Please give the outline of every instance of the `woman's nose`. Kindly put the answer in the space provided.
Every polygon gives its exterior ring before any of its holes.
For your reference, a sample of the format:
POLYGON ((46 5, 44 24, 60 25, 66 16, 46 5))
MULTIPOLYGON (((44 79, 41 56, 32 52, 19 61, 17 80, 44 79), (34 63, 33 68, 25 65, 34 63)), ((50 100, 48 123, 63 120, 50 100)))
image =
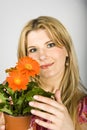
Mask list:
POLYGON ((39 55, 39 59, 41 60, 45 60, 47 56, 46 57, 46 53, 45 50, 40 50, 39 55))

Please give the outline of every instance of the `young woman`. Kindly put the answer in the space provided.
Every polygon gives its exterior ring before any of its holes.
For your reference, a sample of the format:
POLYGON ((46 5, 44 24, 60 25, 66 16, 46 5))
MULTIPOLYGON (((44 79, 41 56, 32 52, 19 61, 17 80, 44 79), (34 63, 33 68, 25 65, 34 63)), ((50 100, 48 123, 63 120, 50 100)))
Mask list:
POLYGON ((56 19, 52 17, 46 16, 41 16, 28 22, 26 26, 22 30, 19 42, 18 51, 18 60, 22 57, 27 56, 31 57, 39 62, 41 70, 40 73, 40 81, 41 86, 45 91, 49 91, 55 94, 55 100, 51 99, 41 96, 38 95, 34 96, 35 100, 36 101, 30 102, 28 104, 34 107, 39 109, 37 110, 34 109, 30 111, 36 117, 35 121, 37 125, 37 129, 40 130, 86 130, 87 128, 87 93, 86 89, 81 83, 79 73, 78 65, 74 48, 71 38, 65 27, 61 24, 61 22, 56 19))

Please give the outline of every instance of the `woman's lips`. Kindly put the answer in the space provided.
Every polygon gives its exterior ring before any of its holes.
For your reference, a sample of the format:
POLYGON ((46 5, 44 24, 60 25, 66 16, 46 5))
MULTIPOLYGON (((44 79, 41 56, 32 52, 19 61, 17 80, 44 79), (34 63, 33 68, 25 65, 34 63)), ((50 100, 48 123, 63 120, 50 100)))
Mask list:
POLYGON ((54 64, 55 63, 52 63, 43 65, 39 66, 42 68, 40 69, 46 69, 54 64))

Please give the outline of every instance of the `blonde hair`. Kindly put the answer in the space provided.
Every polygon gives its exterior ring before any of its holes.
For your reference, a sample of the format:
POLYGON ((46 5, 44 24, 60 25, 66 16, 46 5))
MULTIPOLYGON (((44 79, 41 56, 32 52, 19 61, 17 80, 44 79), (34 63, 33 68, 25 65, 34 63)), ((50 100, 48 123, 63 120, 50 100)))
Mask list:
POLYGON ((62 24, 62 23, 55 18, 47 16, 40 16, 39 18, 33 19, 27 23, 25 27, 23 29, 21 33, 19 42, 18 51, 18 59, 22 57, 27 55, 27 34, 31 31, 33 30, 44 29, 46 30, 49 36, 57 45, 59 47, 65 46, 64 47, 66 48, 68 55, 66 62, 67 62, 65 66, 65 71, 64 75, 60 84, 61 94, 63 103, 65 104, 69 112, 74 123, 75 126, 76 122, 76 116, 77 106, 80 99, 85 96, 84 92, 80 90, 84 90, 83 89, 82 85, 80 85, 80 80, 79 73, 78 64, 74 47, 72 41, 72 40, 69 34, 66 29, 62 24), (79 93, 79 97, 78 95, 79 93))

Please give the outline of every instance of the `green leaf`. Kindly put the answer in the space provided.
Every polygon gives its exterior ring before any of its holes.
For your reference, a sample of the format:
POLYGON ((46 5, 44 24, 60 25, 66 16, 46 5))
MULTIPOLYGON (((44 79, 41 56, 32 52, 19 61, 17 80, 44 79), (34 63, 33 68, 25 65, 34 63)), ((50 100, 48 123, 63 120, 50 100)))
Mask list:
POLYGON ((24 101, 24 98, 26 97, 23 96, 18 98, 16 103, 17 105, 21 105, 24 101))
POLYGON ((8 107, 6 104, 2 103, 0 103, 0 111, 3 112, 10 114, 12 114, 12 112, 8 107))
POLYGON ((30 112, 32 108, 32 107, 27 106, 23 111, 23 115, 31 114, 30 113, 30 112))
POLYGON ((2 102, 6 102, 7 98, 3 95, 5 94, 2 94, 0 91, 0 98, 2 102))

